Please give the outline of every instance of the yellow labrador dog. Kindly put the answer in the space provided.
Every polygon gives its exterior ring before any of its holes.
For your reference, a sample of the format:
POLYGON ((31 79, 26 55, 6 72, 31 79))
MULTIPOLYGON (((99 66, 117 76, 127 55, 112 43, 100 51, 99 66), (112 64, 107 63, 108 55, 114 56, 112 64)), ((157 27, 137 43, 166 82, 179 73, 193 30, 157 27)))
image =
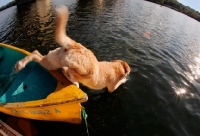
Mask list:
POLYGON ((45 68, 49 70, 55 70, 61 68, 63 73, 70 81, 78 86, 79 86, 79 82, 86 86, 92 89, 97 90, 107 87, 109 92, 113 92, 121 84, 126 82, 126 76, 130 73, 130 69, 129 65, 125 62, 121 60, 114 60, 113 62, 101 61, 99 62, 93 53, 82 45, 73 40, 66 35, 66 26, 68 19, 68 7, 62 7, 57 10, 57 20, 56 24, 55 37, 56 41, 61 47, 49 52, 47 55, 43 56, 36 50, 31 54, 18 62, 15 66, 15 70, 16 72, 25 67, 27 63, 31 61, 35 61, 41 64, 45 68))

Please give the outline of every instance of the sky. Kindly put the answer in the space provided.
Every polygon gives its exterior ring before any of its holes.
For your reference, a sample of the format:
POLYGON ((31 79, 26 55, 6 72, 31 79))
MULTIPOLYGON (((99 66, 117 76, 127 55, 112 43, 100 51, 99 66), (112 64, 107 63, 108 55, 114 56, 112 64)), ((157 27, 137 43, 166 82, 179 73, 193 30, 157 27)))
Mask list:
POLYGON ((186 6, 190 6, 189 7, 194 9, 195 10, 200 12, 200 0, 178 0, 179 3, 181 3, 186 6))

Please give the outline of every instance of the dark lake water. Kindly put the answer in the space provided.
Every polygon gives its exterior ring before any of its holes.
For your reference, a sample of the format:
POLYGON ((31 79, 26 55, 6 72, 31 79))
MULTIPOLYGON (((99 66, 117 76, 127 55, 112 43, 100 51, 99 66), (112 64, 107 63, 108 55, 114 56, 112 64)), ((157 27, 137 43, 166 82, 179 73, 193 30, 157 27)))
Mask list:
MULTIPOLYGON (((64 5, 68 6, 70 10, 70 18, 68 24, 67 31, 69 36, 92 50, 99 60, 106 60, 121 59, 127 61, 130 65, 132 70, 128 81, 117 89, 114 93, 108 93, 105 89, 99 93, 95 93, 84 87, 80 88, 90 96, 88 102, 83 104, 88 115, 88 125, 90 136, 200 136, 200 23, 185 15, 165 7, 145 1, 137 0, 40 0, 36 0, 36 2, 10 8, 0 12, 0 42, 10 44, 27 50, 31 52, 36 49, 45 55, 48 51, 58 47, 54 40, 53 31, 55 27, 55 8, 64 5)), ((39 131, 39 135, 53 135, 57 136, 82 135, 87 135, 84 122, 80 125, 76 125, 60 122, 31 121, 39 131)))

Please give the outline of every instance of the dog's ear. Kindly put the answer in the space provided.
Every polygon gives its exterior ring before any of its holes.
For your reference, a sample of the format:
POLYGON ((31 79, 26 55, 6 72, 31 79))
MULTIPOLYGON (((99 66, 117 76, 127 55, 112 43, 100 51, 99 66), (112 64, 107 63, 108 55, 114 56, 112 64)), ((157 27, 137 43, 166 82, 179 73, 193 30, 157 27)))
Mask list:
POLYGON ((125 71, 125 75, 128 75, 129 74, 131 70, 129 66, 126 62, 122 61, 121 62, 122 66, 123 65, 125 71))
POLYGON ((126 75, 128 75, 129 74, 131 70, 129 66, 125 61, 119 60, 114 60, 114 62, 121 62, 119 63, 123 66, 125 74, 126 75))

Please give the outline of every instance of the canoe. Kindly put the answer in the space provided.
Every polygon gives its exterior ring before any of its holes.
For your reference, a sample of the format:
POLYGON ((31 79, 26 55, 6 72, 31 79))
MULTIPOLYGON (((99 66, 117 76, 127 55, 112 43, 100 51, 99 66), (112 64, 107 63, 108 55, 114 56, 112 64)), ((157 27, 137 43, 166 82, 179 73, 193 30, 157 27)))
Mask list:
POLYGON ((5 123, 1 120, 0 121, 0 136, 22 136, 22 135, 12 128, 5 123))
POLYGON ((18 117, 38 120, 55 121, 59 121, 73 123, 77 124, 81 123, 82 119, 81 113, 83 109, 80 103, 86 102, 88 98, 86 93, 85 93, 73 84, 66 79, 60 72, 56 71, 49 71, 42 67, 39 63, 35 62, 31 62, 24 68, 20 71, 16 73, 13 70, 15 64, 19 60, 30 54, 29 52, 19 48, 13 46, 0 43, 0 111, 7 114, 18 117))

